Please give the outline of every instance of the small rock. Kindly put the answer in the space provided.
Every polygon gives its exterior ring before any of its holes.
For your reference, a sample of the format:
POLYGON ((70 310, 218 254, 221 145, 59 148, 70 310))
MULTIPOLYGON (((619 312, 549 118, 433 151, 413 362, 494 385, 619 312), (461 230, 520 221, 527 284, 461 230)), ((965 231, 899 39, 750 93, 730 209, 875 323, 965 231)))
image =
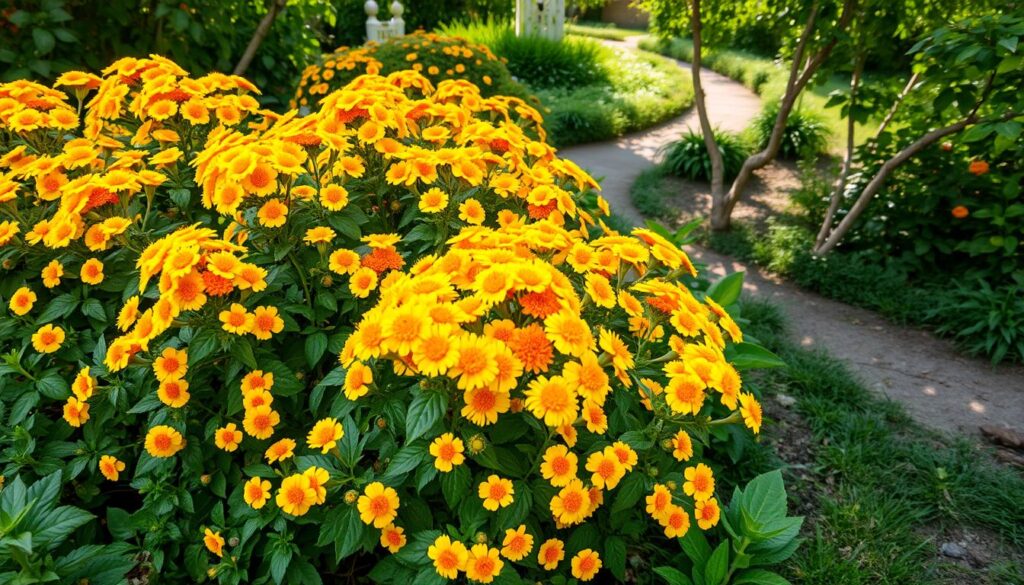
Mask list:
POLYGON ((968 553, 964 547, 956 543, 950 542, 946 542, 941 545, 940 550, 941 554, 947 557, 958 559, 963 559, 967 557, 968 553))
POLYGON ((775 396, 776 400, 782 407, 789 408, 796 403, 796 399, 789 395, 780 393, 775 396))

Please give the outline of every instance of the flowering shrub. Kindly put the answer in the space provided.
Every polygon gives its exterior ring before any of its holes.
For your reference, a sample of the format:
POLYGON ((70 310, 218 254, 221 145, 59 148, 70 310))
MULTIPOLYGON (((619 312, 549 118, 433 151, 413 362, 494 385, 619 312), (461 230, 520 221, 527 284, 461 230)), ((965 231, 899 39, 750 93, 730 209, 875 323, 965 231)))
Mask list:
POLYGON ((629 549, 641 550, 650 537, 684 537, 706 547, 703 530, 721 543, 713 558, 676 555, 698 575, 744 577, 756 553, 775 563, 791 554, 799 519, 786 519, 781 479, 738 492, 723 511, 708 440, 728 428, 761 430, 761 406, 743 387, 739 369, 766 362, 767 351, 746 342, 726 307, 739 295, 735 279, 696 295, 686 284, 697 273, 685 254, 653 230, 614 234, 598 218, 609 211, 601 198, 595 215, 577 204, 596 183, 541 140, 537 113, 514 98, 483 98, 474 84, 449 79, 435 86, 414 71, 362 76, 323 99, 315 113, 276 115, 259 109, 246 80, 217 73, 194 79, 172 62, 154 57, 121 59, 98 76, 70 72, 56 82, 71 94, 24 81, 0 85, 0 241, 3 359, 0 371, 4 489, 0 497, 0 576, 27 582, 88 577, 90 584, 120 583, 128 569, 138 579, 309 584, 358 576, 384 583, 558 579, 592 580, 600 570, 624 580, 629 549))
POLYGON ((318 63, 308 66, 303 72, 300 83, 290 107, 294 108, 303 107, 314 108, 323 97, 344 86, 362 74, 387 74, 404 70, 416 71, 435 84, 448 79, 466 80, 478 86, 484 96, 503 95, 526 96, 525 90, 513 80, 505 64, 484 45, 470 42, 462 38, 417 31, 411 34, 390 39, 382 43, 370 43, 357 47, 342 47, 331 53, 323 55, 318 63))

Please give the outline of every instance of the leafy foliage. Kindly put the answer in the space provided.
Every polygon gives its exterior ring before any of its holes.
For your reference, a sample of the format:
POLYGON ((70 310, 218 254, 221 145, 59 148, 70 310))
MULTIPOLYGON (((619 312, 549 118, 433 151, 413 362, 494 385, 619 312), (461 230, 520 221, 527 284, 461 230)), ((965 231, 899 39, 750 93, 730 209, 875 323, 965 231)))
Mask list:
MULTIPOLYGON (((797 108, 792 111, 786 121, 778 156, 788 159, 814 158, 827 152, 829 141, 829 130, 821 118, 810 111, 797 108)), ((766 105, 752 122, 751 131, 757 149, 764 149, 768 144, 778 114, 779 104, 774 102, 766 105)))
MULTIPOLYGON (((668 172, 676 176, 692 180, 711 181, 711 162, 702 134, 695 131, 685 133, 682 138, 665 146, 662 152, 662 164, 668 172)), ((746 159, 750 154, 750 149, 739 134, 714 129, 714 134, 722 156, 724 169, 724 180, 728 181, 735 178, 746 159)))
POLYGON ((990 356, 994 364, 1008 358, 1024 362, 1024 288, 1024 277, 1015 274, 1014 280, 997 288, 982 280, 957 283, 956 287, 940 298, 940 303, 929 316, 938 323, 937 331, 955 337, 970 353, 990 356))

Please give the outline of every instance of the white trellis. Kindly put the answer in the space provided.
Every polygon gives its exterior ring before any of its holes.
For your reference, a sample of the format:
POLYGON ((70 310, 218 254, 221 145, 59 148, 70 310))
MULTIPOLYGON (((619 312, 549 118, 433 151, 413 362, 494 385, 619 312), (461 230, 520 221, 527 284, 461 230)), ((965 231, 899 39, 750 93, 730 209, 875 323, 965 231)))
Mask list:
POLYGON ((367 0, 363 6, 368 17, 366 23, 366 35, 368 41, 381 42, 393 37, 403 36, 405 32, 405 23, 402 17, 405 8, 398 0, 394 0, 390 5, 389 9, 392 16, 388 21, 382 22, 377 17, 379 10, 376 0, 367 0))
POLYGON ((516 36, 539 36, 554 40, 562 40, 564 34, 565 0, 516 0, 516 36))

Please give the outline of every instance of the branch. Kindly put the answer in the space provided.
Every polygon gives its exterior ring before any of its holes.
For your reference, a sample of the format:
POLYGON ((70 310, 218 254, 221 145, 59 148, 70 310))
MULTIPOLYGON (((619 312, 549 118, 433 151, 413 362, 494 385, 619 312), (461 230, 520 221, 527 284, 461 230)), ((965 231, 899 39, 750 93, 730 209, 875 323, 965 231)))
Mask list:
POLYGON ((873 138, 877 140, 891 122, 900 107, 909 93, 916 84, 919 78, 919 73, 915 72, 908 81, 880 125, 873 138))
POLYGON ((831 194, 829 206, 823 219, 821 227, 815 241, 815 247, 820 247, 828 235, 835 215, 838 209, 847 184, 847 180, 851 169, 855 150, 855 128, 854 109, 857 103, 857 95, 867 55, 862 52, 856 59, 850 83, 850 99, 847 117, 847 138, 846 151, 841 171, 831 194))
POLYGON ((233 75, 243 75, 247 69, 255 55, 259 47, 268 33, 274 21, 280 12, 284 11, 287 0, 273 0, 268 9, 267 13, 260 22, 253 35, 241 58, 233 71, 233 75))
POLYGON ((1021 116, 1022 112, 1009 112, 998 117, 982 120, 977 119, 976 112, 972 112, 965 118, 953 124, 931 131, 903 149, 886 161, 864 189, 848 213, 823 244, 814 250, 815 255, 824 255, 834 249, 839 242, 851 228, 853 224, 881 188, 888 177, 895 169, 920 152, 944 137, 960 132, 968 126, 976 123, 1006 120, 1021 116))

